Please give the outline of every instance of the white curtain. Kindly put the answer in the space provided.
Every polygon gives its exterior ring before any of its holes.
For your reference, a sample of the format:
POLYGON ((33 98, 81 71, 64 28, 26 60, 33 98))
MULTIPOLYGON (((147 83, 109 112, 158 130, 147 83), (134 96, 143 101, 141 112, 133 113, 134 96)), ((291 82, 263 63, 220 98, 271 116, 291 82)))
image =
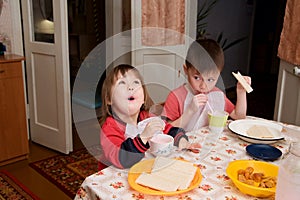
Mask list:
POLYGON ((283 28, 281 34, 280 42, 278 50, 278 55, 281 59, 293 64, 298 65, 300 65, 300 1, 298 0, 287 0, 285 14, 283 28))
POLYGON ((142 44, 146 46, 176 45, 184 43, 185 23, 185 0, 142 0, 142 44))

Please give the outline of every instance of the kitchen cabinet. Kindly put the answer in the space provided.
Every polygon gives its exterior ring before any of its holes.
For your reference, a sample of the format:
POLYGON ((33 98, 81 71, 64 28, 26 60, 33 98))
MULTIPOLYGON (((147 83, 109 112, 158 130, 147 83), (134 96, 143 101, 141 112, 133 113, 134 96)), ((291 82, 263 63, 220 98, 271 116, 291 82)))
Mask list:
POLYGON ((274 116, 274 120, 287 123, 294 124, 300 126, 300 75, 294 69, 296 66, 285 61, 281 60, 280 63, 280 67, 279 71, 277 89, 275 107, 274 116))
POLYGON ((27 124, 25 102, 24 88, 24 84, 22 66, 22 62, 24 59, 24 57, 18 55, 12 54, 7 55, 1 55, 0 58, 0 126, 0 166, 3 165, 27 158, 29 152, 28 141, 27 124))

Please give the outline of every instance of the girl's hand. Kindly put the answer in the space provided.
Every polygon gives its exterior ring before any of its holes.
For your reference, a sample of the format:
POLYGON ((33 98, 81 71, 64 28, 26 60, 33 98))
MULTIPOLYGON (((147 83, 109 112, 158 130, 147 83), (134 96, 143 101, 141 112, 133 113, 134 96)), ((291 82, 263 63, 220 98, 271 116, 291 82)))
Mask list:
POLYGON ((153 137, 153 135, 164 130, 164 126, 166 126, 160 121, 162 120, 155 120, 157 119, 153 120, 148 123, 143 131, 140 135, 140 137, 145 144, 153 137))
POLYGON ((202 147, 200 143, 191 143, 184 138, 181 138, 179 142, 178 148, 180 149, 178 150, 187 149, 200 149, 202 147))
POLYGON ((202 148, 201 144, 199 143, 191 143, 188 148, 191 149, 198 149, 202 148))
MULTIPOLYGON (((239 92, 244 91, 242 92, 246 91, 242 85, 238 82, 237 83, 237 92, 239 92)), ((243 76, 243 77, 250 86, 251 84, 251 77, 247 76, 243 76)))
POLYGON ((188 142, 185 138, 181 138, 179 141, 178 146, 179 150, 186 149, 190 146, 189 140, 188 142))
POLYGON ((184 138, 181 138, 179 142, 178 147, 180 150, 183 149, 198 149, 202 147, 200 143, 191 143, 184 138))
POLYGON ((202 147, 200 143, 191 143, 187 142, 189 143, 184 142, 184 140, 187 141, 184 139, 182 139, 182 144, 180 140, 179 145, 179 150, 183 150, 184 149, 190 151, 194 153, 198 153, 200 152, 200 148, 202 147))
POLYGON ((208 98, 206 94, 197 94, 199 95, 195 95, 192 100, 188 108, 190 110, 194 113, 197 112, 200 106, 204 106, 208 100, 208 98))

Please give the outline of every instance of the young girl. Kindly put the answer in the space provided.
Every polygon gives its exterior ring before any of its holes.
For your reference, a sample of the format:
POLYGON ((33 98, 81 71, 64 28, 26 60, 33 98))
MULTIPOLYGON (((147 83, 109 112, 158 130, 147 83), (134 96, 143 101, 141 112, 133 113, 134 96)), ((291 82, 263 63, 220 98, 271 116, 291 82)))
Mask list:
MULTIPOLYGON (((185 148, 189 145, 188 140, 184 130, 164 123, 158 118, 153 120, 149 120, 144 129, 140 131, 137 128, 138 122, 150 117, 152 115, 148 112, 153 103, 149 96, 143 83, 142 78, 137 69, 129 65, 122 64, 114 68, 107 76, 103 84, 102 91, 102 117, 100 120, 101 127, 100 142, 103 152, 104 157, 109 163, 119 168, 128 168, 142 159, 149 148, 149 139, 160 130, 165 134, 171 135, 174 139, 174 144, 180 148, 185 148)), ((101 162, 107 163, 101 160, 101 162)))

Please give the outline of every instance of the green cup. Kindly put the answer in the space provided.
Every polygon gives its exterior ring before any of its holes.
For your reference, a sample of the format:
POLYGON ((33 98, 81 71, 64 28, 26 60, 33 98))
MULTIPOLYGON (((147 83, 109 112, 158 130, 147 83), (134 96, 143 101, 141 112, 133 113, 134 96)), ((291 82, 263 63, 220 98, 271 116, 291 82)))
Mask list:
POLYGON ((214 133, 219 133, 223 132, 229 114, 225 111, 214 111, 212 112, 208 112, 209 129, 214 133))

